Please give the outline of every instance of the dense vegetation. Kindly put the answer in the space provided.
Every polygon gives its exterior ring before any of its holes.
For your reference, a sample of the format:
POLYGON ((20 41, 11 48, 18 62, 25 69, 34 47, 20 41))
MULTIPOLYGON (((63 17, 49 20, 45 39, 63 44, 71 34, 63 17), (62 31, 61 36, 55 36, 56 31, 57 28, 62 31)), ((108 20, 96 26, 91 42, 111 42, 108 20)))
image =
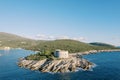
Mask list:
POLYGON ((8 47, 15 48, 25 48, 29 46, 32 46, 37 44, 37 41, 31 39, 20 37, 22 36, 19 36, 12 34, 1 32, 0 33, 0 48, 8 47))
POLYGON ((65 40, 61 40, 49 41, 42 42, 34 46, 29 47, 29 49, 34 50, 40 51, 43 50, 47 50, 53 52, 51 51, 55 51, 55 49, 67 50, 71 53, 80 52, 92 50, 108 49, 113 49, 116 47, 112 46, 108 47, 110 46, 101 46, 93 45, 85 43, 79 41, 71 40, 65 39, 67 40, 63 39, 65 40))
POLYGON ((48 59, 52 59, 52 60, 56 58, 52 55, 54 54, 48 51, 40 52, 39 51, 35 54, 32 54, 26 57, 24 57, 28 60, 37 60, 48 59))

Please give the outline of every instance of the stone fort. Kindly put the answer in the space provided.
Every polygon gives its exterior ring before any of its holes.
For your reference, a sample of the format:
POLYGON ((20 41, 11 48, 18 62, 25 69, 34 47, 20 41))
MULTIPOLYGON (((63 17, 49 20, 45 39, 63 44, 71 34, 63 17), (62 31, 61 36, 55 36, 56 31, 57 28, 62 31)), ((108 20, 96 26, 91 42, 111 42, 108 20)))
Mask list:
POLYGON ((55 49, 54 55, 55 57, 60 58, 68 58, 69 57, 68 52, 69 51, 65 51, 63 50, 57 49, 56 51, 55 49))

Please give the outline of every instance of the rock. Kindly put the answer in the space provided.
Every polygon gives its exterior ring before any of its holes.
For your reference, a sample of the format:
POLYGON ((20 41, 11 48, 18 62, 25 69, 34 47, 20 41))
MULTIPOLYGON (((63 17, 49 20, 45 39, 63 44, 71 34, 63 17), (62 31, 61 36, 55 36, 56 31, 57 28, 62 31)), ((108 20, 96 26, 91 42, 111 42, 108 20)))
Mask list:
POLYGON ((47 59, 36 61, 32 60, 20 59, 19 63, 17 64, 21 67, 28 68, 32 70, 38 70, 42 72, 55 72, 53 73, 58 72, 63 72, 61 73, 68 72, 72 72, 78 70, 78 68, 83 68, 81 69, 87 70, 91 68, 92 67, 92 63, 84 59, 81 60, 80 58, 72 57, 65 59, 47 60, 47 59))
POLYGON ((43 64, 46 62, 46 60, 47 59, 38 61, 33 65, 32 65, 31 69, 34 70, 38 70, 42 65, 43 64))

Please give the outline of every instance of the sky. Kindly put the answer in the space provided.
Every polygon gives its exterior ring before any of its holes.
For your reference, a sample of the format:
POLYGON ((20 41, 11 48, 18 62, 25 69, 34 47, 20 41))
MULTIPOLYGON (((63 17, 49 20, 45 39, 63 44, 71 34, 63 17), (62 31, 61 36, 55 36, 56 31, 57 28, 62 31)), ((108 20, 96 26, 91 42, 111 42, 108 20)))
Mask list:
POLYGON ((103 42, 108 43, 119 46, 120 44, 120 0, 0 0, 0 32, 6 32, 11 33, 36 39, 42 39, 42 40, 46 39, 50 40, 55 39, 72 39, 79 40, 85 42, 103 42))

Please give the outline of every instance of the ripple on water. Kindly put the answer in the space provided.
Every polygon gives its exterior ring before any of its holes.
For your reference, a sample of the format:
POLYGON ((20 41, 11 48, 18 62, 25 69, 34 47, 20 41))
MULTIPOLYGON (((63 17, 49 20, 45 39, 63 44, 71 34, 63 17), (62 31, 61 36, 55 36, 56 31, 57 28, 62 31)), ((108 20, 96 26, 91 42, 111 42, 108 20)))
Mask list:
POLYGON ((120 61, 120 52, 112 52, 108 54, 102 53, 101 54, 87 55, 85 57, 87 60, 92 62, 95 63, 91 70, 87 71, 84 71, 80 70, 76 72, 66 73, 60 74, 62 73, 54 73, 56 74, 50 73, 42 73, 38 71, 31 71, 31 70, 18 67, 17 64, 18 58, 26 56, 32 54, 33 52, 25 50, 20 50, 14 49, 16 50, 10 50, 7 55, 6 53, 8 53, 2 50, 0 50, 0 80, 120 80, 120 66, 119 68, 120 64, 119 65, 120 61))

